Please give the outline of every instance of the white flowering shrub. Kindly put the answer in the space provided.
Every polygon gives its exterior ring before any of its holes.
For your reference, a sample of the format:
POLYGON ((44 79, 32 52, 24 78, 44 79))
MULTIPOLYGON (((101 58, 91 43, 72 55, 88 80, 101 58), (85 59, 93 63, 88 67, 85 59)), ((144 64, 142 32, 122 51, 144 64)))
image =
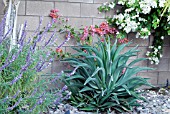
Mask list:
POLYGON ((150 35, 153 35, 154 39, 152 47, 146 54, 149 58, 150 61, 151 59, 151 64, 158 64, 159 60, 162 56, 162 52, 163 42, 164 36, 169 35, 170 35, 170 8, 163 13, 162 12, 165 6, 166 2, 166 0, 119 0, 116 4, 112 2, 108 3, 108 2, 99 7, 100 12, 104 11, 108 11, 115 8, 116 5, 121 6, 121 9, 116 11, 116 14, 112 17, 108 17, 108 23, 113 26, 118 28, 121 31, 119 36, 122 38, 127 34, 131 32, 135 32, 136 34, 136 38, 141 38, 145 39, 149 38, 150 35))

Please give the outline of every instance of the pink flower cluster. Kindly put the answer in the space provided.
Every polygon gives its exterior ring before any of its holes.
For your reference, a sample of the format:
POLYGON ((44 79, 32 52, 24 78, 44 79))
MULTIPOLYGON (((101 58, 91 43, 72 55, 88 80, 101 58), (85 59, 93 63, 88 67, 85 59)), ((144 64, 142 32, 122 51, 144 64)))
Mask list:
POLYGON ((114 28, 109 27, 109 26, 106 22, 102 22, 98 28, 93 26, 92 24, 88 29, 87 25, 84 29, 84 31, 81 38, 82 42, 83 40, 84 42, 85 38, 86 40, 89 35, 94 36, 94 34, 97 34, 101 36, 108 34, 116 34, 117 32, 118 31, 114 28))
POLYGON ((79 39, 83 41, 88 37, 89 32, 88 27, 87 25, 84 29, 84 31, 82 37, 79 39))
POLYGON ((58 9, 54 9, 52 10, 51 11, 49 16, 53 19, 55 20, 60 17, 57 13, 60 11, 58 9))

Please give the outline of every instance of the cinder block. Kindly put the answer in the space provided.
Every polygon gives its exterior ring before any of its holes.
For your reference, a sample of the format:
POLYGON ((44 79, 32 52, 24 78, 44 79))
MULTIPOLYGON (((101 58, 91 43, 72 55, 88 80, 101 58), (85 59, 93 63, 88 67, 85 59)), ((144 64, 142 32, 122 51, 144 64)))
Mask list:
POLYGON ((73 54, 77 53, 78 52, 71 47, 73 46, 67 46, 66 48, 66 52, 73 54))
MULTIPOLYGON (((45 74, 43 75, 47 74, 51 74, 52 64, 49 65, 49 66, 41 71, 41 74, 45 74)), ((48 64, 47 62, 46 64, 48 64)))
POLYGON ((93 3, 93 0, 68 0, 68 2, 78 2, 89 3, 93 3))
POLYGON ((23 1, 20 1, 20 3, 18 11, 18 15, 25 15, 25 3, 27 2, 23 1))
POLYGON ((52 18, 50 17, 42 17, 41 19, 40 17, 40 21, 42 18, 42 21, 41 30, 45 30, 44 29, 48 24, 52 22, 52 18))
POLYGON ((170 58, 170 47, 163 47, 163 58, 170 58))
POLYGON ((60 15, 67 16, 80 17, 80 3, 74 3, 60 2, 55 2, 55 8, 59 9, 60 12, 59 13, 60 15))
POLYGON ((4 11, 5 7, 3 1, 4 0, 1 0, 0 3, 0 14, 4 14, 4 11))
MULTIPOLYGON (((117 9, 112 10, 114 9, 111 10, 104 13, 107 13, 104 15, 106 15, 105 18, 108 18, 106 17, 112 18, 114 14, 115 15, 116 14, 116 10, 119 10, 117 9)), ((101 12, 103 13, 105 12, 101 12)))
MULTIPOLYGON (((147 67, 147 63, 148 61, 146 59, 145 61, 141 61, 136 63, 136 64, 133 65, 133 67, 139 66, 140 67, 147 67)), ((129 64, 136 59, 129 59, 127 63, 128 64, 129 64)), ((143 72, 148 72, 148 70, 142 70, 144 71, 140 71, 143 72)))
POLYGON ((94 3, 101 3, 110 2, 114 0, 94 0, 94 3))
MULTIPOLYGON (((121 54, 124 54, 125 53, 132 48, 134 47, 125 47, 121 52, 121 54)), ((136 59, 137 57, 138 56, 134 56, 130 57, 130 59, 136 59)))
POLYGON ((37 1, 27 1, 26 14, 27 15, 32 15, 45 16, 49 16, 50 12, 50 10, 54 8, 54 3, 53 2, 49 2, 37 1))
POLYGON ((106 19, 93 18, 93 25, 98 25, 98 27, 101 23, 106 21, 106 19))
POLYGON ((86 26, 88 26, 92 25, 92 18, 69 18, 68 25, 71 25, 72 27, 83 28, 86 26))
POLYGON ((159 72, 158 80, 158 84, 166 85, 167 79, 170 81, 170 72, 159 72))
POLYGON ((155 36, 151 35, 149 37, 149 45, 152 45, 153 43, 154 37, 155 36))
POLYGON ((66 70, 66 66, 61 62, 59 61, 54 61, 52 64, 52 73, 60 73, 62 71, 66 70))
POLYGON ((1 22, 4 16, 2 15, 0 15, 0 22, 1 22))
POLYGON ((144 78, 149 78, 148 82, 155 85, 159 83, 157 83, 158 81, 158 72, 151 73, 147 72, 141 72, 136 75, 139 76, 140 76, 144 78))
POLYGON ((131 43, 130 46, 137 46, 135 45, 144 46, 148 46, 149 44, 149 39, 136 38, 135 35, 135 33, 129 33, 128 36, 129 41, 132 41, 132 45, 131 43))
MULTIPOLYGON (((157 69, 154 71, 168 71, 169 69, 169 59, 162 58, 161 60, 160 58, 160 63, 157 65, 151 65, 149 60, 149 67, 157 69)), ((152 72, 152 71, 151 70, 151 72, 152 72)))
POLYGON ((170 46, 170 36, 165 36, 164 41, 164 46, 170 46))
MULTIPOLYGON (((75 39, 74 38, 70 38, 70 40, 69 40, 66 42, 65 43, 66 39, 66 34, 64 33, 60 34, 59 32, 56 32, 54 36, 54 39, 56 39, 53 46, 58 46, 62 44, 63 43, 64 43, 63 46, 73 46, 77 45, 77 43, 75 39)), ((44 42, 48 41, 48 39, 52 36, 53 32, 47 32, 46 36, 45 34, 43 38, 45 38, 45 41, 40 43, 41 44, 37 44, 40 46, 44 45, 44 42)))
POLYGON ((138 58, 147 58, 146 53, 148 49, 147 47, 138 47, 138 50, 141 52, 138 52, 138 58))
MULTIPOLYGON (((52 23, 52 18, 50 17, 42 17, 43 21, 42 19, 42 24, 40 28, 42 30, 46 29, 44 28, 47 27, 47 25, 52 23)), ((56 26, 52 29, 49 30, 51 31, 58 31, 63 28, 63 26, 67 24, 68 23, 60 23, 62 22, 57 19, 56 22, 55 22, 52 24, 56 26)), ((41 21, 41 18, 40 19, 41 21)))
POLYGON ((60 2, 65 2, 69 0, 45 0, 43 1, 47 1, 60 2))
MULTIPOLYGON (((51 38, 55 40, 56 41, 52 42, 51 46, 55 46, 56 47, 60 45, 66 40, 65 35, 66 34, 61 34, 57 32, 47 32, 44 36, 43 34, 42 40, 43 38, 43 41, 41 41, 36 45, 40 46, 44 46, 47 41, 52 37, 54 38, 51 38), (53 34, 54 33, 54 36, 52 36, 53 34)), ((66 42, 66 44, 62 45, 64 46, 69 45, 71 45, 67 43, 69 42, 70 41, 66 42)))
POLYGON ((25 24, 23 23, 27 22, 27 26, 26 30, 28 30, 33 31, 37 29, 39 24, 39 17, 27 16, 18 16, 18 25, 25 24))
POLYGON ((34 32, 28 31, 26 31, 26 40, 27 42, 30 38, 32 42, 33 39, 34 37, 34 32))
POLYGON ((101 5, 99 4, 81 4, 81 17, 90 17, 103 18, 106 16, 104 15, 106 14, 102 13, 99 14, 99 12, 97 8, 101 5))

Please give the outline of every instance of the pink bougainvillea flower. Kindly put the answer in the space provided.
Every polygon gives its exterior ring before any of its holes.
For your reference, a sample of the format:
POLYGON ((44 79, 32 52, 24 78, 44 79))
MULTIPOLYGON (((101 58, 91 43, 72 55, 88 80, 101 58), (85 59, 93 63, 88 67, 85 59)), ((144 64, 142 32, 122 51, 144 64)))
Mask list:
POLYGON ((56 13, 60 11, 57 9, 52 9, 51 11, 52 13, 56 13))
POLYGON ((82 41, 85 41, 86 38, 83 36, 79 39, 82 41))
POLYGON ((107 31, 105 30, 109 31, 109 26, 106 22, 102 22, 99 27, 100 28, 105 31, 107 31))
POLYGON ((124 43, 128 43, 130 41, 126 38, 122 39, 120 39, 117 41, 121 44, 124 43))
POLYGON ((106 22, 102 22, 99 27, 100 28, 105 29, 103 28, 108 28, 109 26, 106 22))
POLYGON ((86 37, 87 37, 89 33, 88 31, 88 27, 87 25, 84 29, 84 34, 83 32, 85 38, 86 37))
POLYGON ((87 25, 84 29, 82 37, 81 36, 80 40, 83 41, 87 38, 89 33, 88 28, 88 27, 87 25))
POLYGON ((89 29, 91 35, 94 36, 94 35, 96 31, 95 27, 92 25, 91 25, 89 29))
POLYGON ((100 28, 95 28, 96 33, 100 35, 101 37, 104 33, 103 30, 100 28))
POLYGON ((50 18, 51 17, 54 19, 58 18, 58 15, 55 13, 51 12, 50 14, 50 18))
POLYGON ((61 48, 57 48, 56 51, 58 53, 62 53, 63 52, 61 48))
POLYGON ((114 34, 118 31, 114 28, 110 28, 109 31, 110 34, 114 34))

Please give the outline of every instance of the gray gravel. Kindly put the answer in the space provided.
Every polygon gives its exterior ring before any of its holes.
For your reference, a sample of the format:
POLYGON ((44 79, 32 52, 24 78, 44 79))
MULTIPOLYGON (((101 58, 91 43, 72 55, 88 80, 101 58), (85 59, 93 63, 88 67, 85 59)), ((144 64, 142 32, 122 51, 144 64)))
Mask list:
MULTIPOLYGON (((133 111, 134 112, 126 112, 122 114, 170 114, 170 90, 169 92, 166 90, 162 88, 163 89, 161 89, 157 92, 149 90, 146 91, 141 95, 145 97, 148 102, 140 101, 141 100, 137 101, 143 106, 137 107, 135 107, 133 111)), ((55 111, 49 111, 49 114, 64 114, 69 110, 70 110, 70 114, 97 114, 95 113, 86 112, 78 111, 75 107, 68 105, 70 104, 60 104, 58 109, 55 111)), ((113 111, 111 114, 118 114, 113 111)), ((138 90, 141 91, 145 91, 143 90, 138 90)))

